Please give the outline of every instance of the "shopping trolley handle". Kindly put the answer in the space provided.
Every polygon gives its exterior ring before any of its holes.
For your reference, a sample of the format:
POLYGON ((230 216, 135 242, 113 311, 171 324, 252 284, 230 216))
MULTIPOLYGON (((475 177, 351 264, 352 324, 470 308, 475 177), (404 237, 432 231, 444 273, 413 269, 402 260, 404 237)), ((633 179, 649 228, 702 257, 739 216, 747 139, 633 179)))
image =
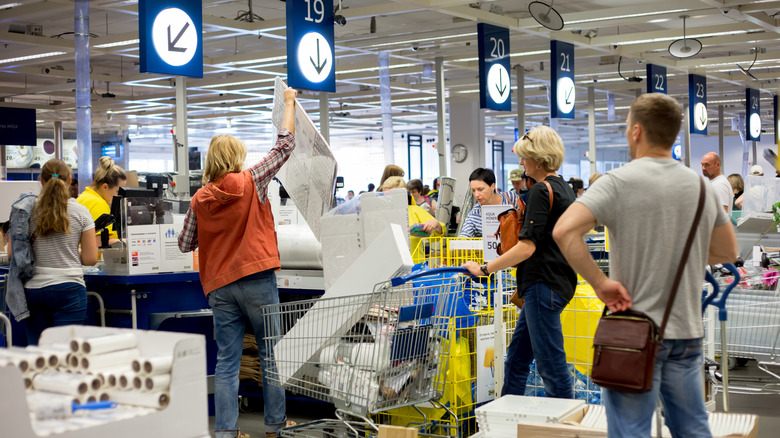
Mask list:
POLYGON ((722 294, 720 294, 720 298, 718 298, 720 287, 713 275, 709 272, 706 273, 706 280, 712 284, 714 289, 713 292, 704 299, 702 305, 702 309, 706 308, 706 306, 711 304, 722 310, 725 309, 725 304, 728 297, 732 290, 739 284, 741 277, 738 270, 734 264, 723 264, 723 267, 733 274, 733 281, 725 287, 722 294))
POLYGON ((478 277, 471 275, 468 269, 460 267, 442 267, 419 272, 404 276, 391 278, 391 284, 393 287, 402 285, 412 280, 433 276, 443 273, 456 273, 467 274, 475 281, 479 281, 478 277))

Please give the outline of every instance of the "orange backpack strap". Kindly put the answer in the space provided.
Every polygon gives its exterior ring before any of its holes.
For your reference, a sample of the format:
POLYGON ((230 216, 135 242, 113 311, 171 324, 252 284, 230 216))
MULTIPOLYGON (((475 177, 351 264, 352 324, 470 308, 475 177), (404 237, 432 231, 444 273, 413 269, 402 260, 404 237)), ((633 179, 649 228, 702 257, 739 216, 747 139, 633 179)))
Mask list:
POLYGON ((544 180, 542 182, 547 186, 549 197, 549 211, 551 211, 553 206, 553 191, 551 186, 550 183, 544 180))

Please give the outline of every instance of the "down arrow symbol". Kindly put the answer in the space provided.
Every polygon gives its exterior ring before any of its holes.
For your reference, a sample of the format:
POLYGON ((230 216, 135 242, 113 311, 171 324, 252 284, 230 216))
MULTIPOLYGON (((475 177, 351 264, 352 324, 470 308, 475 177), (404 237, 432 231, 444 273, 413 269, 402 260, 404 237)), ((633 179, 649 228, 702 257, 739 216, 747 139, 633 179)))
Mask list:
POLYGON ((499 92, 500 96, 503 96, 504 92, 506 91, 507 87, 506 85, 503 85, 503 76, 499 70, 499 84, 495 85, 498 92, 499 92))
POLYGON ((310 56, 310 61, 317 72, 317 74, 321 74, 322 71, 325 67, 327 63, 327 58, 321 61, 320 54, 320 46, 319 42, 320 42, 319 38, 316 39, 317 55, 317 59, 316 63, 310 56))
POLYGON ((183 28, 179 32, 175 38, 171 42, 171 26, 169 25, 167 29, 168 43, 168 51, 173 52, 186 52, 187 48, 176 47, 176 43, 180 40, 184 33, 188 28, 190 24, 186 22, 183 28))

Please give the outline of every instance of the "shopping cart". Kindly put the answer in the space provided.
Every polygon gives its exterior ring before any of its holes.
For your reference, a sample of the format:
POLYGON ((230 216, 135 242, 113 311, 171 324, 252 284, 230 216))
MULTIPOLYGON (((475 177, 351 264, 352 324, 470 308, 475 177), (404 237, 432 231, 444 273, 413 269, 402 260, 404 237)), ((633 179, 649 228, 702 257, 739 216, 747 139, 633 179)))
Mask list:
MULTIPOLYGON (((441 268, 392 279, 377 285, 373 293, 349 296, 292 302, 263 306, 262 311, 266 335, 266 347, 275 354, 265 365, 264 370, 270 383, 309 397, 334 403, 337 416, 355 437, 364 435, 351 424, 356 417, 375 429, 379 429, 368 417, 381 411, 426 403, 445 410, 454 418, 456 414, 437 402, 443 393, 450 339, 454 337, 451 319, 471 279, 460 275, 469 272, 462 268, 441 268)), ((295 429, 282 431, 283 436, 298 436, 295 429)))
POLYGON ((728 351, 726 332, 726 323, 728 319, 728 310, 726 307, 727 300, 732 290, 739 284, 740 278, 740 273, 733 264, 727 264, 722 267, 732 274, 732 280, 730 284, 726 284, 722 294, 720 292, 720 285, 711 272, 707 271, 705 277, 706 281, 710 283, 713 287, 712 292, 703 294, 702 307, 704 313, 710 304, 718 309, 718 315, 720 335, 721 363, 723 403, 723 408, 724 412, 729 412, 728 383, 728 361, 727 354, 723 353, 728 351))
POLYGON ((714 346, 715 354, 720 354, 723 359, 728 361, 728 365, 721 367, 723 372, 724 390, 734 393, 755 393, 759 392, 776 393, 780 392, 780 376, 775 370, 780 364, 778 357, 780 350, 780 280, 780 272, 772 269, 749 272, 741 271, 739 275, 720 275, 714 279, 720 287, 728 286, 733 289, 725 306, 718 313, 728 317, 726 324, 715 325, 714 330, 709 330, 710 337, 722 340, 714 346), (765 379, 739 381, 741 385, 728 387, 728 369, 733 368, 733 364, 743 364, 750 359, 758 360, 758 367, 772 377, 768 384, 765 379))

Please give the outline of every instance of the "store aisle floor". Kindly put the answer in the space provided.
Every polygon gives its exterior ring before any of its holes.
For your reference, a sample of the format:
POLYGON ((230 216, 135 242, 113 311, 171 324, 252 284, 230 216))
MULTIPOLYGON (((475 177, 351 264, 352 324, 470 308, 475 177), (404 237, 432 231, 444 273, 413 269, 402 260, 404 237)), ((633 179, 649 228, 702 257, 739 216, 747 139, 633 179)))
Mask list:
MULTIPOLYGON (((740 394, 730 393, 730 404, 731 412, 738 413, 749 413, 759 415, 759 430, 757 438, 776 438, 780 429, 780 394, 740 394)), ((333 405, 314 402, 288 402, 288 417, 299 424, 324 418, 335 418, 333 405)), ((745 366, 737 368, 731 371, 730 381, 733 388, 740 386, 753 386, 757 384, 776 383, 775 388, 780 389, 780 380, 775 379, 759 369, 756 361, 752 360, 745 366)), ((264 438, 264 427, 262 409, 262 398, 251 399, 250 406, 253 412, 239 413, 239 426, 243 432, 249 433, 252 438, 264 438)), ((722 411, 722 396, 718 393, 717 400, 717 411, 722 411)), ((213 430, 214 417, 209 417, 210 430, 213 430)))

